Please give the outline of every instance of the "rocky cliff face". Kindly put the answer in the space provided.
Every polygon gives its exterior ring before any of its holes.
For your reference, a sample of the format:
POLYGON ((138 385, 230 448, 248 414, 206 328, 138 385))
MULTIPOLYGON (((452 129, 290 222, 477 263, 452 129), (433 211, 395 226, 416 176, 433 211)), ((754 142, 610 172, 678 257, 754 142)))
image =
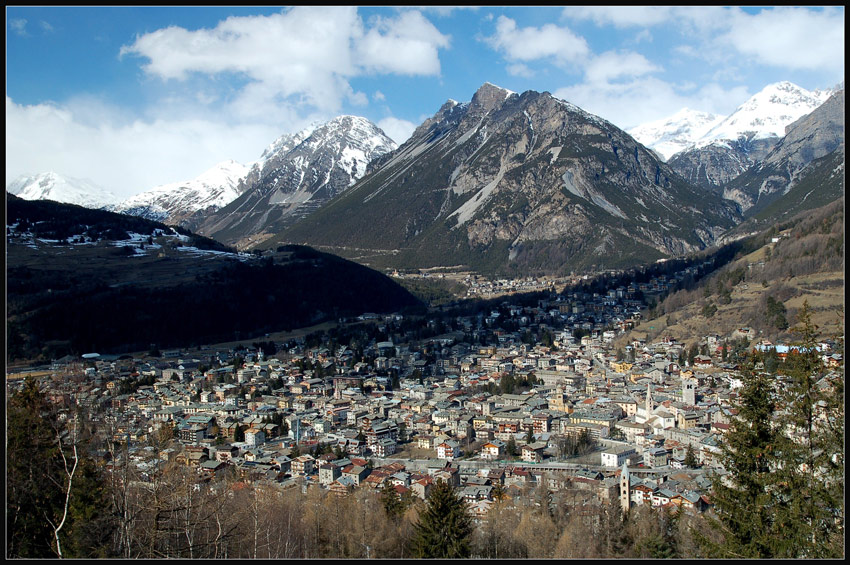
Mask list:
POLYGON ((321 207, 324 203, 348 189, 358 179, 364 175, 369 162, 395 148, 396 144, 376 126, 364 118, 352 116, 342 116, 316 127, 291 135, 283 136, 270 145, 258 162, 253 165, 238 187, 240 195, 227 206, 206 218, 198 228, 198 232, 228 243, 243 246, 261 241, 293 221, 321 207))
POLYGON ((746 171, 754 163, 765 157, 779 139, 774 137, 757 139, 743 135, 737 139, 713 143, 704 146, 683 151, 673 156, 669 161, 669 165, 687 181, 719 195, 723 192, 721 187, 730 182, 746 171))
MULTIPOLYGON (((784 135, 788 126, 798 119, 810 113, 827 100, 833 91, 808 91, 787 81, 769 85, 737 108, 735 112, 718 123, 693 142, 692 146, 672 156, 668 162, 685 180, 721 195, 723 186, 729 183, 754 165, 763 161, 784 135)), ((739 200, 739 195, 733 192, 726 195, 745 209, 748 205, 746 199, 739 200)))
POLYGON ((585 268, 622 265, 679 254, 706 246, 736 220, 731 207, 694 189, 656 156, 617 127, 547 93, 529 91, 519 95, 485 83, 468 103, 447 102, 433 117, 422 124, 405 144, 376 163, 373 171, 346 193, 313 215, 288 228, 272 242, 308 242, 351 255, 356 252, 372 254, 375 264, 402 266, 455 265, 464 264, 483 271, 553 273, 585 268))
POLYGON ((751 216, 791 190, 794 186, 808 171, 810 164, 837 151, 843 152, 844 138, 844 91, 841 90, 812 112, 796 121, 787 127, 786 134, 761 161, 757 163, 749 170, 724 187, 723 197, 735 200, 751 216))

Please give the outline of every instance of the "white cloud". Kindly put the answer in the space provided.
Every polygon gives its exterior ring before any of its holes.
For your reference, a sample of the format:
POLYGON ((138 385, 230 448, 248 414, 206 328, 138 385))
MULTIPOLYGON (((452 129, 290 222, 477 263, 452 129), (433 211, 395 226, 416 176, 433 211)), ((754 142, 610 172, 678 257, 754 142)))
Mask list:
POLYGON ((388 117, 377 122, 378 127, 399 145, 403 144, 411 135, 418 125, 406 120, 399 119, 394 117, 388 117))
POLYGON ((691 53, 714 64, 743 57, 756 63, 791 70, 810 70, 831 72, 837 76, 843 76, 844 58, 844 9, 839 7, 814 8, 795 6, 766 7, 753 13, 738 7, 708 6, 686 7, 651 7, 607 6, 603 7, 568 7, 563 9, 562 16, 569 19, 590 21, 599 26, 612 26, 618 29, 636 27, 647 28, 664 25, 687 40, 691 53))
POLYGON ((592 58, 587 64, 585 71, 585 77, 588 82, 596 84, 624 78, 636 77, 661 70, 658 66, 652 63, 641 54, 633 52, 620 52, 608 51, 592 58))
POLYGON ((521 63, 517 63, 515 64, 511 64, 506 67, 507 73, 513 76, 517 76, 527 78, 534 76, 534 72, 526 65, 521 63))
POLYGON ((647 29, 642 30, 635 36, 634 41, 635 43, 648 42, 652 42, 653 38, 652 33, 647 29))
POLYGON ((504 16, 497 18, 495 35, 483 39, 486 43, 503 54, 507 60, 513 63, 524 63, 540 60, 550 60, 559 66, 567 66, 583 60, 589 55, 589 48, 586 41, 567 28, 549 24, 538 27, 518 28, 515 21, 504 16))
POLYGON ((449 48, 450 38, 444 35, 417 11, 407 11, 392 19, 377 17, 370 21, 374 26, 361 36, 354 38, 356 64, 369 72, 390 73, 409 75, 436 76, 440 74, 439 48, 449 48))
POLYGON ((693 90, 687 85, 673 85, 654 77, 643 77, 618 83, 598 82, 594 83, 588 82, 559 89, 553 92, 554 96, 572 103, 587 111, 600 116, 624 130, 654 120, 671 115, 680 109, 687 107, 722 115, 730 114, 740 103, 751 95, 745 87, 725 88, 717 84, 708 84, 697 90, 693 90))
POLYGON ((88 178, 123 199, 158 185, 193 178, 219 162, 229 158, 246 163, 258 158, 265 146, 281 134, 280 130, 272 125, 259 123, 231 126, 213 121, 189 117, 179 120, 136 120, 123 118, 112 108, 98 106, 91 100, 74 108, 49 104, 19 105, 6 97, 6 183, 23 174, 35 174, 50 170, 73 177, 88 178))
POLYGON ((585 6, 581 7, 565 7, 561 15, 567 18, 592 21, 598 25, 612 25, 619 28, 651 26, 667 22, 672 15, 673 8, 669 7, 635 6, 585 6))
POLYGON ((365 103, 365 95, 353 92, 349 83, 350 78, 372 73, 433 76, 440 73, 438 50, 449 46, 450 38, 442 34, 417 11, 403 11, 393 18, 375 18, 368 29, 353 7, 298 6, 269 16, 229 17, 214 28, 191 31, 177 27, 168 27, 137 37, 133 44, 122 47, 121 56, 136 55, 149 60, 141 67, 150 75, 166 80, 172 79, 185 81, 194 75, 236 75, 248 81, 238 99, 241 104, 252 106, 242 112, 249 114, 286 104, 308 105, 329 113, 337 112, 346 98, 359 105, 365 103))
POLYGON ((26 19, 17 18, 9 20, 9 27, 18 35, 23 36, 27 35, 26 27, 27 23, 26 19))
POLYGON ((754 14, 738 11, 729 21, 728 29, 716 39, 719 45, 732 47, 740 54, 753 58, 756 62, 782 68, 797 70, 824 70, 843 77, 844 59, 844 9, 832 8, 818 10, 796 7, 777 7, 754 14))

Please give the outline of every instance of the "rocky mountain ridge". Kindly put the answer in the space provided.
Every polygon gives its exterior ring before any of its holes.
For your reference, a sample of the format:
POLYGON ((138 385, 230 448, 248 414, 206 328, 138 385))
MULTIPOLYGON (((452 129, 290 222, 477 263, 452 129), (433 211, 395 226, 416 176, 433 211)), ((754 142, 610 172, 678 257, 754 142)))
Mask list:
MULTIPOLYGON (((786 135, 777 142, 767 156, 741 175, 723 187, 723 196, 738 203, 748 216, 754 215, 785 195, 789 195, 796 186, 803 184, 818 166, 827 163, 827 167, 840 167, 843 173, 844 139, 844 90, 840 90, 812 112, 788 126, 786 135)), ((800 199, 836 199, 843 190, 843 186, 834 175, 829 175, 833 180, 825 178, 805 194, 800 195, 800 199)))
POLYGON ((381 264, 468 265, 484 270, 546 272, 658 259, 705 247, 736 221, 735 211, 719 199, 710 199, 690 186, 656 156, 618 127, 550 94, 528 91, 519 95, 486 82, 467 103, 446 102, 436 114, 422 124, 405 144, 374 163, 373 171, 343 195, 268 242, 305 242, 344 254, 351 249, 375 251, 381 264))
POLYGON ((827 100, 834 90, 808 91, 786 81, 767 86, 740 106, 731 114, 693 141, 691 146, 671 156, 668 162, 679 174, 692 183, 707 189, 717 191, 722 186, 730 182, 763 159, 784 135, 788 126, 798 119, 810 113, 827 100))
POLYGON ((364 118, 353 116, 341 116, 326 123, 295 134, 282 136, 267 148, 260 160, 252 166, 237 188, 239 196, 220 210, 206 217, 197 227, 198 232, 231 244, 241 244, 247 241, 258 241, 278 231, 289 222, 320 207, 326 202, 345 191, 365 174, 369 162, 395 148, 396 144, 376 126, 364 118))

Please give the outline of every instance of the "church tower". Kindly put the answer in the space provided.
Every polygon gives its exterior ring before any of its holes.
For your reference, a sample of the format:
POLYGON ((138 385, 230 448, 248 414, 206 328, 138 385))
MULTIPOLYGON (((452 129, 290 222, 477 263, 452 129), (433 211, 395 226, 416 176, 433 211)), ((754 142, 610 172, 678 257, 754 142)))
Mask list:
POLYGON ((696 404, 695 389, 695 381, 691 379, 686 378, 682 380, 682 391, 683 403, 689 406, 693 406, 696 404))
POLYGON ((630 477, 627 462, 624 462, 620 476, 620 500, 622 512, 628 512, 630 508, 630 477))

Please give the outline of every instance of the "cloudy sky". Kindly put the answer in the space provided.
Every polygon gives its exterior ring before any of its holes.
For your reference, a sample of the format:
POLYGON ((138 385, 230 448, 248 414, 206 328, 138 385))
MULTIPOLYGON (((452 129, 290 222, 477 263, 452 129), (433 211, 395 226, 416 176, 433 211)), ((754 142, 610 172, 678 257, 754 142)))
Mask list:
POLYGON ((515 91, 546 91, 603 117, 624 129, 674 114, 684 107, 726 115, 767 85, 785 79, 809 90, 829 88, 844 80, 844 7, 580 7, 376 8, 299 6, 291 8, 161 7, 6 7, 6 183, 21 175, 51 171, 91 181, 123 198, 168 182, 192 179, 226 158, 249 164, 278 136, 342 114, 361 115, 373 121, 399 143, 448 99, 466 102, 485 81, 515 91))

